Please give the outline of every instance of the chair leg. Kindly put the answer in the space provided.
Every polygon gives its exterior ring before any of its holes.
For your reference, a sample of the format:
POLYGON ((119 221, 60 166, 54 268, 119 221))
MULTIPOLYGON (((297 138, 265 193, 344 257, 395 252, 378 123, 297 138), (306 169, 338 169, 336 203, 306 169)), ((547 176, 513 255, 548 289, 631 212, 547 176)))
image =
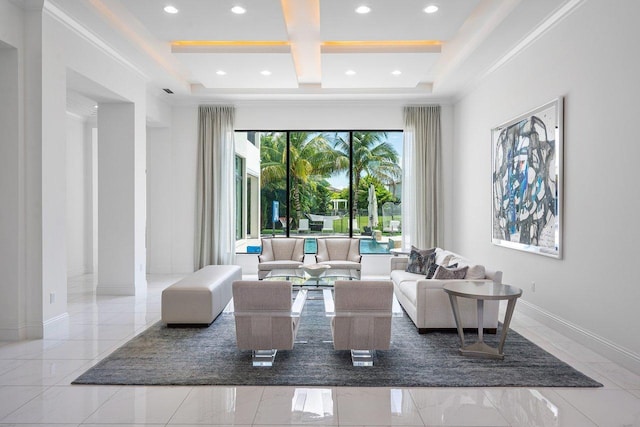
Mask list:
POLYGON ((352 349, 351 354, 353 366, 373 366, 374 362, 375 350, 358 350, 352 349))
POLYGON ((252 350, 252 366, 260 366, 271 367, 275 360, 277 350, 273 349, 268 350, 252 350))

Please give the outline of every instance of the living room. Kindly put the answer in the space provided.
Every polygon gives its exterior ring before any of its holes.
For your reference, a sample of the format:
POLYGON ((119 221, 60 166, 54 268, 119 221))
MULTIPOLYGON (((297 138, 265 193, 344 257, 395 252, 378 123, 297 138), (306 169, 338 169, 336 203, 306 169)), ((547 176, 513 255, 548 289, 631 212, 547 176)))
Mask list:
MULTIPOLYGON (((639 154, 633 126, 640 89, 634 84, 640 65, 632 56, 640 32, 634 21, 640 10, 635 2, 587 0, 543 3, 523 1, 513 4, 511 25, 500 25, 465 61, 479 61, 479 73, 442 82, 442 95, 372 99, 355 95, 332 99, 264 99, 264 95, 233 100, 228 91, 208 103, 235 105, 235 128, 249 130, 403 130, 402 109, 408 105, 441 105, 443 239, 440 246, 504 271, 504 281, 525 291, 515 311, 536 323, 550 341, 559 334, 606 360, 577 361, 577 365, 606 385, 604 389, 571 391, 562 395, 595 425, 637 423, 640 382, 640 339, 628 329, 640 323, 636 302, 640 292, 623 268, 610 268, 602 255, 609 250, 632 255, 639 235, 634 216, 640 199, 631 175, 639 154), (564 99, 564 157, 562 257, 555 259, 491 244, 491 128, 559 97, 564 99), (534 14, 535 26, 512 24, 534 14), (492 49, 501 50, 501 55, 490 56, 492 49), (607 410, 593 401, 607 402, 607 410)), ((195 168, 198 106, 206 96, 190 100, 146 89, 145 77, 131 68, 127 53, 112 51, 99 38, 81 37, 59 2, 46 2, 46 12, 8 0, 0 0, 0 80, 3 96, 0 124, 3 130, 1 165, 2 183, 16 183, 0 189, 2 204, 2 252, 0 267, 6 279, 0 286, 0 301, 1 376, 25 361, 6 351, 17 340, 61 341, 58 326, 77 313, 68 311, 78 293, 78 276, 92 273, 99 262, 94 252, 95 239, 104 242, 112 225, 101 232, 93 222, 99 208, 101 218, 124 218, 123 237, 124 243, 100 248, 101 259, 126 253, 127 275, 97 278, 98 288, 143 296, 148 293, 152 304, 158 297, 158 288, 170 284, 155 275, 183 276, 194 269, 195 168), (101 153, 91 145, 93 131, 101 141, 121 138, 96 125, 94 116, 69 115, 67 88, 81 89, 91 104, 132 135, 131 157, 114 161, 98 191, 125 190, 112 208, 92 205, 91 183, 91 158, 101 153), (136 105, 132 112, 108 111, 114 100, 136 105), (71 223, 90 231, 68 235, 65 224, 71 223)), ((368 255, 363 261, 363 275, 382 276, 389 273, 385 255, 368 255)), ((63 377, 49 383, 45 375, 33 383, 0 382, 0 393, 9 394, 21 387, 61 384, 63 377)), ((46 390, 27 389, 23 400, 6 416, 46 390)), ((236 257, 248 272, 257 257, 249 254, 236 257)), ((69 364, 68 376, 85 366, 69 364)), ((96 353, 82 362, 95 360, 96 353)))

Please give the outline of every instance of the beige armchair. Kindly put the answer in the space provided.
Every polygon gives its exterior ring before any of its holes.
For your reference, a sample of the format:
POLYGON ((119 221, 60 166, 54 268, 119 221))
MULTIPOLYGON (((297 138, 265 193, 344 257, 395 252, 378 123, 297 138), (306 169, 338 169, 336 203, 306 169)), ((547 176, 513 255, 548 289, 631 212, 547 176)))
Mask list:
POLYGON ((317 246, 316 263, 328 265, 335 269, 351 269, 361 271, 360 241, 356 238, 319 238, 317 241, 317 246))
POLYGON ((386 350, 390 348, 392 307, 393 301, 393 283, 388 280, 375 281, 371 280, 336 281, 334 287, 334 304, 335 314, 331 322, 334 347, 337 350, 351 350, 352 362, 354 366, 372 366, 376 350, 386 350))
POLYGON ((262 240, 262 252, 258 257, 258 278, 263 279, 271 270, 278 269, 296 269, 303 264, 304 254, 304 239, 300 238, 268 238, 262 240))
POLYGON ((253 366, 272 366, 276 356, 277 350, 292 350, 300 322, 300 314, 303 309, 307 291, 303 290, 298 292, 295 302, 292 305, 292 284, 287 281, 234 281, 232 290, 233 296, 237 345, 240 350, 252 350, 252 360, 253 366))

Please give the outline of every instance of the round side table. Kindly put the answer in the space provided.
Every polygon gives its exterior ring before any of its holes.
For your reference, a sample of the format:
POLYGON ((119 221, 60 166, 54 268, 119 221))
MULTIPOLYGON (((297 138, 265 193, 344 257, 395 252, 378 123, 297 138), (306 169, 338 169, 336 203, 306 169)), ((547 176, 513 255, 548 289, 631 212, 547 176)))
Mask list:
POLYGON ((460 354, 467 356, 472 356, 485 358, 504 359, 503 349, 506 337, 517 299, 522 295, 522 289, 509 285, 498 284, 490 282, 453 282, 444 285, 443 289, 449 296, 456 323, 458 333, 461 341, 460 354), (503 323, 499 345, 496 349, 486 344, 483 339, 483 320, 484 300, 507 300, 508 304, 503 323), (477 303, 478 341, 469 345, 465 345, 463 328, 461 322, 457 299, 458 297, 475 299, 477 303))

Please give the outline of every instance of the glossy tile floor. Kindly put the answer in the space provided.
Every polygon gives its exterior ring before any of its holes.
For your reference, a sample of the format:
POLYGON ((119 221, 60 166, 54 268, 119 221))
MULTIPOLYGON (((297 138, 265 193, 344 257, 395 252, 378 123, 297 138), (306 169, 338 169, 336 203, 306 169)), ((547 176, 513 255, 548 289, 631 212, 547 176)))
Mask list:
POLYGON ((0 343, 0 426, 31 425, 88 426, 107 425, 192 426, 213 425, 272 426, 276 425, 411 426, 640 426, 640 377, 531 319, 516 313, 512 327, 547 350, 604 384, 601 389, 539 388, 415 388, 407 389, 377 388, 215 387, 70 386, 70 382, 106 355, 160 319, 160 294, 162 289, 177 280, 178 276, 148 276, 148 295, 138 297, 96 297, 91 275, 69 280, 69 319, 41 340, 16 343, 0 343))

